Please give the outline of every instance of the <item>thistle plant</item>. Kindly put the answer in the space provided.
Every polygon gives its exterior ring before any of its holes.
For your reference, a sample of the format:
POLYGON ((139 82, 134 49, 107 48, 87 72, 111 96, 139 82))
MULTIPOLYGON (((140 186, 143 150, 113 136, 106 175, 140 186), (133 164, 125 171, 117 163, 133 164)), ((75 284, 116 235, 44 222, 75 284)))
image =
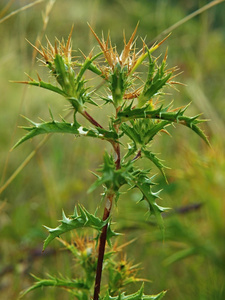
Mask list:
POLYGON ((143 284, 135 294, 130 294, 125 290, 128 284, 142 280, 137 277, 137 266, 131 264, 125 257, 120 261, 117 257, 123 246, 113 246, 112 239, 116 238, 119 234, 112 229, 112 212, 113 204, 117 204, 119 200, 122 186, 132 189, 139 189, 141 196, 139 201, 146 201, 149 215, 154 217, 163 231, 162 213, 168 209, 158 204, 160 190, 156 191, 155 183, 150 172, 150 167, 153 163, 166 179, 164 163, 152 151, 152 145, 155 137, 162 133, 169 134, 168 130, 169 126, 176 124, 188 127, 197 134, 208 144, 207 138, 199 126, 202 121, 198 115, 190 117, 185 114, 188 106, 173 109, 172 103, 164 104, 165 93, 163 89, 167 86, 178 84, 175 80, 177 68, 167 69, 167 51, 163 59, 155 58, 152 54, 165 40, 155 44, 149 48, 143 40, 143 47, 138 51, 136 47, 136 27, 128 42, 124 35, 124 47, 120 55, 112 44, 110 37, 100 39, 91 27, 90 28, 100 47, 100 52, 94 55, 92 50, 87 56, 82 53, 84 58, 79 60, 74 60, 71 41, 72 29, 66 42, 57 40, 53 46, 47 38, 47 48, 42 45, 38 48, 32 45, 39 53, 42 61, 49 71, 51 76, 55 78, 55 84, 43 81, 38 74, 38 80, 30 78, 22 83, 46 89, 58 94, 68 103, 73 114, 73 119, 71 123, 62 118, 58 122, 50 111, 50 121, 37 123, 27 119, 31 126, 22 128, 29 132, 17 142, 15 147, 37 135, 56 133, 69 133, 79 137, 99 139, 111 144, 111 151, 105 151, 102 164, 95 174, 96 180, 89 189, 89 194, 101 185, 103 190, 102 197, 95 201, 97 206, 101 203, 104 207, 103 217, 99 216, 98 208, 95 213, 89 212, 84 206, 76 204, 73 214, 69 217, 63 212, 59 227, 53 228, 46 227, 49 234, 44 242, 43 251, 53 239, 58 239, 75 257, 77 268, 80 272, 80 276, 72 279, 61 277, 50 276, 46 279, 35 277, 36 283, 24 292, 23 295, 32 290, 44 286, 55 286, 63 288, 73 294, 75 299, 105 299, 160 299, 165 295, 164 291, 156 295, 145 295, 143 284), (102 111, 107 106, 112 106, 113 110, 112 114, 108 119, 108 124, 100 124, 99 120, 93 117, 90 112, 91 105, 102 111), (89 86, 86 77, 86 71, 92 72, 94 76, 100 77, 105 82, 105 95, 99 94, 96 89, 89 86), (73 234, 71 244, 62 239, 63 234, 70 231, 76 231, 79 227, 84 231, 91 230, 96 233, 91 241, 86 235, 73 234), (149 162, 148 168, 141 168, 139 162, 141 158, 146 158, 149 162), (146 74, 137 72, 142 65, 146 70, 146 74), (84 126, 80 121, 85 120, 89 125, 84 126), (78 123, 77 116, 82 116, 78 123))

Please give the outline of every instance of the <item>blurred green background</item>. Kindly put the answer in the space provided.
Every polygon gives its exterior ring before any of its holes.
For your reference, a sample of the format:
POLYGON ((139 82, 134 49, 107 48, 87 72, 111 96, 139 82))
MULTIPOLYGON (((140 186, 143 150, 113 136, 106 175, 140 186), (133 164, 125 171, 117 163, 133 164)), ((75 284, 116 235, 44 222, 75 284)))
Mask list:
MULTIPOLYGON (((47 233, 42 225, 55 227, 63 209, 68 214, 72 214, 75 203, 83 203, 92 213, 100 203, 98 192, 87 195, 86 190, 95 179, 89 170, 94 171, 101 162, 104 149, 104 142, 96 142, 90 139, 76 139, 71 136, 53 135, 41 148, 8 186, 3 186, 11 176, 37 146, 43 137, 38 137, 10 152, 11 147, 24 133, 18 126, 28 124, 20 115, 24 115, 37 122, 39 118, 49 120, 48 105, 56 116, 66 114, 64 103, 61 98, 43 90, 9 82, 11 80, 27 80, 24 71, 35 78, 37 72, 48 79, 45 70, 33 55, 33 50, 25 39, 34 43, 40 39, 45 46, 45 33, 54 44, 54 38, 67 37, 74 23, 73 49, 81 49, 86 55, 97 44, 88 27, 88 21, 99 36, 103 30, 105 36, 110 29, 113 44, 117 44, 118 52, 122 49, 124 29, 128 39, 139 20, 138 36, 145 38, 148 44, 163 31, 197 9, 211 1, 134 0, 42 1, 29 8, 24 7, 32 1, 1 1, 0 6, 0 182, 1 189, 0 200, 0 291, 1 299, 17 299, 19 292, 33 282, 30 272, 40 277, 46 274, 75 274, 72 258, 64 251, 54 251, 61 247, 57 242, 53 242, 43 255, 41 251, 42 245, 47 233), (8 15, 18 9, 22 11, 8 15)), ((179 87, 179 92, 173 90, 166 97, 166 101, 174 100, 176 107, 193 102, 187 113, 192 114, 203 113, 203 117, 211 120, 202 126, 209 137, 212 147, 208 147, 188 130, 179 127, 169 131, 175 137, 162 136, 153 147, 171 169, 166 170, 169 185, 165 184, 161 175, 157 175, 156 180, 162 190, 162 205, 172 207, 170 213, 165 216, 165 240, 163 241, 159 229, 147 219, 145 207, 136 203, 138 196, 134 191, 124 195, 114 210, 113 220, 117 222, 115 230, 126 234, 121 238, 121 243, 137 238, 134 242, 127 247, 128 258, 136 263, 141 262, 140 276, 152 281, 145 284, 145 293, 157 293, 164 289, 169 291, 164 299, 195 300, 225 300, 225 201, 225 160, 224 156, 225 136, 225 84, 225 23, 224 14, 225 4, 221 3, 173 30, 172 34, 161 48, 159 54, 168 48, 168 67, 178 66, 182 73, 178 80, 186 85, 179 87)), ((26 295, 25 299, 72 299, 66 292, 49 288, 26 295)), ((92 110, 92 113, 101 120, 107 117, 92 110)), ((131 286, 131 291, 137 290, 138 286, 131 286)), ((158 173, 153 167, 152 174, 158 173)), ((142 45, 140 39, 136 43, 142 45)))

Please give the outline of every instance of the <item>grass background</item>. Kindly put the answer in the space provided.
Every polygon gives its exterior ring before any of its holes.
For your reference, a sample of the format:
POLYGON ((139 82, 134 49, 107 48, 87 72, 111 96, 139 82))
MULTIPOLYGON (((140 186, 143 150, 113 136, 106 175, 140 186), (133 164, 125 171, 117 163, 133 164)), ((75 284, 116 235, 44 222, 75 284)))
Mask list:
MULTIPOLYGON (((124 29, 128 38, 139 20, 138 37, 146 37, 146 41, 150 42, 164 30, 210 1, 203 0, 195 1, 150 0, 82 1, 71 0, 42 1, 26 9, 25 5, 32 3, 31 1, 4 1, 0 1, 0 125, 0 176, 1 181, 0 208, 0 289, 1 299, 17 299, 20 291, 32 283, 31 273, 41 277, 47 273, 54 274, 60 273, 69 275, 75 272, 72 259, 64 251, 54 252, 61 247, 54 241, 43 255, 41 251, 46 232, 41 225, 56 226, 56 220, 61 218, 61 208, 68 214, 72 213, 75 204, 82 203, 92 212, 99 203, 98 193, 87 195, 85 191, 94 180, 91 171, 101 164, 104 142, 95 143, 90 139, 75 139, 70 136, 53 135, 47 142, 9 184, 5 185, 10 177, 37 146, 42 139, 38 137, 11 152, 8 151, 22 135, 23 131, 17 127, 27 123, 20 115, 25 115, 37 122, 39 117, 48 120, 48 105, 56 117, 66 113, 64 104, 59 97, 42 90, 9 82, 11 80, 26 80, 25 72, 35 77, 37 72, 46 77, 44 70, 33 56, 33 49, 24 39, 34 42, 39 39, 45 45, 45 33, 53 43, 55 36, 66 39, 73 23, 73 49, 80 49, 87 54, 96 44, 87 25, 88 21, 100 36, 103 30, 105 36, 110 29, 113 44, 117 44, 118 50, 122 49, 124 29), (9 16, 18 9, 22 10, 9 16)), ((145 284, 146 293, 156 293, 164 289, 169 291, 164 299, 195 300, 225 300, 224 278, 225 262, 225 206, 224 202, 225 186, 224 134, 225 130, 224 74, 225 57, 224 53, 225 39, 224 3, 221 3, 173 30, 172 34, 160 50, 164 53, 168 46, 168 66, 178 66, 183 73, 179 76, 179 80, 187 85, 179 87, 180 93, 172 90, 166 101, 174 100, 176 107, 193 102, 188 112, 192 115, 202 111, 204 118, 211 120, 203 125, 212 145, 211 149, 205 145, 187 129, 177 128, 170 131, 174 138, 163 136, 154 145, 155 149, 171 168, 167 170, 169 185, 165 184, 159 173, 156 178, 162 191, 163 205, 172 207, 171 213, 165 217, 166 238, 163 243, 160 231, 147 220, 144 207, 136 204, 137 196, 134 192, 123 197, 113 212, 117 231, 126 233, 121 242, 136 238, 135 242, 127 247, 128 257, 136 263, 141 262, 140 277, 145 277, 153 282, 145 284)), ((73 299, 63 291, 47 288, 27 295, 25 299, 73 299)), ((93 109, 93 114, 103 122, 107 116, 99 115, 93 109)), ((130 288, 137 291, 138 286, 130 288)))

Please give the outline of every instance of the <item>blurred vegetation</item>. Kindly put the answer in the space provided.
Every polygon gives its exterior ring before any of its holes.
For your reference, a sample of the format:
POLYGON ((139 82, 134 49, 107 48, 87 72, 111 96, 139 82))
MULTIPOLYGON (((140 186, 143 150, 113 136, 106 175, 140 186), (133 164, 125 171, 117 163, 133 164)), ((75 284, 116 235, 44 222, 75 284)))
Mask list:
MULTIPOLYGON (((143 222, 144 207, 136 205, 137 196, 134 191, 120 201, 114 211, 114 218, 118 223, 116 230, 125 234, 121 239, 121 243, 137 238, 127 249, 129 258, 141 263, 141 276, 153 281, 145 285, 146 293, 156 293, 164 289, 169 290, 165 299, 198 300, 225 300, 225 204, 224 200, 225 188, 225 158, 224 154, 225 138, 224 66, 225 62, 225 22, 223 13, 225 4, 221 3, 177 28, 161 48, 159 54, 168 47, 168 66, 177 65, 182 73, 178 78, 186 86, 179 86, 180 92, 175 91, 167 96, 169 102, 174 99, 181 106, 192 102, 191 110, 195 113, 203 112, 203 117, 210 120, 204 127, 212 145, 210 149, 197 138, 190 136, 188 129, 177 134, 173 140, 168 136, 163 136, 155 146, 155 152, 160 153, 171 169, 167 170, 169 186, 158 173, 157 179, 163 189, 162 197, 165 204, 173 209, 165 216, 166 235, 164 242, 157 227, 147 219, 143 222)), ((48 104, 56 117, 65 108, 57 98, 50 93, 10 82, 10 80, 26 80, 25 72, 34 77, 37 70, 42 75, 43 69, 34 57, 33 49, 25 39, 35 44, 38 39, 45 45, 45 33, 53 43, 55 36, 67 38, 72 25, 74 23, 73 49, 81 49, 86 55, 96 44, 87 25, 88 21, 98 34, 111 32, 112 41, 120 47, 123 42, 123 29, 128 37, 140 20, 138 35, 149 43, 164 30, 210 1, 135 0, 55 1, 42 1, 31 7, 25 8, 30 1, 0 1, 0 37, 1 41, 0 54, 0 161, 1 187, 37 146, 41 139, 37 138, 10 153, 10 149, 23 133, 17 126, 27 123, 20 115, 25 115, 34 120, 50 118, 45 112, 48 104), (23 9, 9 18, 4 18, 9 14, 24 7, 23 9)), ((105 142, 101 143, 58 135, 53 135, 7 187, 0 193, 0 289, 1 299, 17 299, 19 292, 32 282, 31 273, 41 277, 48 273, 60 272, 66 275, 77 271, 70 267, 74 264, 63 251, 54 252, 60 246, 56 243, 42 255, 41 250, 46 233, 42 225, 55 226, 55 220, 61 218, 61 208, 68 214, 72 212, 75 204, 83 203, 93 211, 99 202, 98 192, 89 195, 85 192, 94 179, 90 171, 99 166, 105 142)), ((25 299, 71 299, 64 293, 50 288, 28 294, 25 299)), ((158 172, 152 167, 153 174, 158 172)), ((108 116, 100 116, 102 120, 108 116)), ((141 39, 136 42, 141 45, 141 39)))

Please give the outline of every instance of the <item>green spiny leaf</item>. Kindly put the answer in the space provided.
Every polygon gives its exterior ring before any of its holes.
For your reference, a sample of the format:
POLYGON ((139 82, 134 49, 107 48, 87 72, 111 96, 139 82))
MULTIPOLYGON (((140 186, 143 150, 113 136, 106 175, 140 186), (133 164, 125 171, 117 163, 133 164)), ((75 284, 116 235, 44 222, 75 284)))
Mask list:
POLYGON ((129 162, 120 166, 122 167, 118 169, 117 170, 113 157, 106 152, 105 153, 104 158, 104 162, 102 168, 97 171, 102 172, 102 176, 95 175, 99 178, 94 182, 94 184, 89 188, 88 192, 92 192, 94 190, 99 186, 104 185, 107 189, 108 190, 113 190, 114 192, 118 192, 119 188, 123 185, 127 183, 131 178, 132 162, 129 162))
POLYGON ((185 126, 189 127, 191 129, 196 133, 210 146, 209 140, 208 139, 204 132, 201 128, 197 126, 197 124, 205 121, 206 120, 201 120, 195 119, 199 116, 197 116, 190 118, 183 116, 183 117, 179 119, 179 120, 182 125, 182 121, 183 122, 185 126))
POLYGON ((91 63, 88 67, 89 70, 105 79, 105 77, 103 73, 95 64, 91 63))
POLYGON ((136 144, 134 145, 139 144, 143 145, 142 144, 142 140, 140 135, 138 131, 137 133, 137 130, 134 130, 136 129, 130 126, 126 123, 123 123, 120 128, 121 128, 121 130, 136 144))
POLYGON ((142 148, 142 152, 145 156, 147 158, 151 160, 161 172, 166 182, 167 182, 166 176, 164 171, 165 170, 163 169, 168 167, 164 166, 160 159, 156 157, 156 155, 150 151, 143 149, 142 148))
POLYGON ((56 54, 54 60, 55 70, 55 74, 56 79, 61 86, 67 95, 67 90, 71 88, 70 82, 68 76, 68 66, 65 64, 62 56, 58 54, 56 54))
POLYGON ((152 59, 150 51, 151 50, 146 47, 148 55, 149 61, 149 68, 147 78, 142 92, 138 98, 138 102, 137 106, 140 107, 144 106, 146 103, 148 101, 155 95, 159 94, 162 88, 167 82, 172 75, 172 72, 168 73, 165 70, 165 65, 166 67, 165 61, 164 59, 160 67, 156 68, 156 63, 152 59))
POLYGON ((171 123, 169 122, 171 121, 164 121, 166 120, 161 121, 157 121, 149 119, 150 118, 146 119, 142 118, 144 119, 131 120, 131 125, 130 127, 127 123, 123 123, 120 127, 124 134, 128 136, 134 143, 143 146, 147 145, 154 137, 154 136, 171 123))
POLYGON ((54 120, 51 122, 36 123, 26 118, 31 124, 32 122, 33 127, 20 127, 29 132, 17 142, 13 148, 15 148, 27 140, 28 140, 36 136, 41 134, 62 133, 68 133, 73 134, 79 136, 83 136, 96 138, 116 141, 118 137, 118 136, 115 131, 108 131, 101 128, 89 129, 82 127, 79 123, 75 121, 74 123, 68 123, 63 120, 63 122, 59 122, 54 120))
POLYGON ((150 215, 154 215, 159 225, 162 232, 164 239, 164 225, 161 213, 169 209, 158 205, 156 202, 157 199, 160 199, 158 194, 162 191, 153 192, 152 190, 152 186, 155 185, 152 180, 152 178, 147 177, 147 171, 144 171, 138 170, 135 175, 134 186, 135 186, 141 191, 142 195, 141 201, 145 200, 148 203, 150 215))
POLYGON ((159 94, 159 92, 169 79, 171 77, 172 73, 170 73, 164 77, 162 78, 158 78, 158 72, 149 86, 144 89, 143 93, 139 96, 138 101, 138 107, 141 107, 146 104, 146 102, 154 96, 158 94, 159 94))
POLYGON ((38 288, 53 286, 56 287, 60 287, 64 288, 73 289, 85 290, 89 289, 89 286, 86 285, 83 279, 67 279, 62 277, 60 278, 54 277, 49 275, 49 279, 42 279, 32 275, 35 278, 36 282, 30 287, 23 292, 22 293, 20 297, 22 297, 26 295, 28 293, 38 288))
POLYGON ((121 235, 121 234, 116 232, 112 230, 110 225, 112 224, 109 224, 107 228, 107 241, 110 247, 111 247, 112 243, 111 245, 111 238, 114 237, 121 235))
POLYGON ((162 292, 156 295, 145 295, 144 292, 144 283, 141 288, 135 293, 129 295, 125 295, 125 293, 120 294, 117 296, 113 297, 109 295, 109 292, 107 292, 105 296, 100 298, 102 300, 159 300, 163 298, 163 297, 166 293, 166 291, 162 291, 162 292))
POLYGON ((133 109, 132 109, 131 105, 126 108, 118 112, 118 117, 115 121, 115 124, 119 124, 127 121, 130 120, 141 118, 145 119, 146 118, 169 121, 169 123, 176 123, 181 124, 188 127, 198 134, 207 144, 209 144, 208 140, 204 133, 203 132, 198 126, 199 123, 204 122, 204 120, 200 120, 199 121, 198 116, 191 117, 185 116, 183 115, 187 107, 183 108, 176 112, 177 111, 165 111, 165 108, 162 106, 157 109, 153 110, 149 110, 147 106, 143 108, 139 108, 133 109))
POLYGON ((76 80, 79 81, 80 81, 84 73, 87 69, 91 69, 91 70, 99 73, 100 72, 96 70, 100 70, 96 67, 94 69, 93 61, 97 59, 102 53, 101 51, 100 53, 99 53, 93 57, 92 58, 88 57, 87 57, 85 61, 81 66, 81 68, 77 76, 76 80))
POLYGON ((154 192, 153 193, 151 186, 155 185, 152 180, 152 178, 149 178, 146 174, 141 171, 136 179, 136 183, 135 184, 142 193, 143 194, 143 198, 140 200, 146 200, 149 206, 150 214, 157 216, 168 209, 169 208, 164 208, 160 206, 156 203, 156 199, 159 199, 159 193, 162 191, 154 192))
POLYGON ((123 96, 125 92, 129 85, 128 76, 128 69, 126 66, 122 68, 121 67, 120 63, 117 63, 114 68, 113 72, 109 78, 110 85, 109 86, 110 90, 112 93, 112 97, 114 105, 116 108, 123 104, 123 96))
POLYGON ((67 217, 66 216, 64 212, 62 214, 62 218, 61 223, 58 227, 54 228, 44 227, 49 231, 49 235, 47 238, 44 243, 43 250, 46 248, 51 241, 62 234, 72 230, 74 229, 87 227, 95 229, 100 232, 103 227, 107 224, 108 220, 103 221, 94 215, 90 214, 85 208, 79 205, 79 210, 80 214, 79 215, 76 209, 76 214, 75 214, 69 218, 67 217))
POLYGON ((130 156, 136 152, 137 148, 136 144, 133 142, 129 144, 128 145, 128 152, 125 154, 124 159, 128 158, 130 156))
POLYGON ((66 97, 66 93, 62 90, 56 86, 53 85, 49 83, 45 82, 41 80, 40 81, 32 80, 30 81, 26 81, 22 82, 22 81, 18 83, 24 83, 26 84, 35 86, 50 90, 51 91, 59 94, 65 97, 66 97))
POLYGON ((163 121, 158 122, 160 121, 151 122, 152 124, 152 126, 144 133, 144 137, 145 145, 147 145, 154 137, 155 136, 160 132, 166 127, 170 125, 170 122, 165 120, 161 120, 163 121))

